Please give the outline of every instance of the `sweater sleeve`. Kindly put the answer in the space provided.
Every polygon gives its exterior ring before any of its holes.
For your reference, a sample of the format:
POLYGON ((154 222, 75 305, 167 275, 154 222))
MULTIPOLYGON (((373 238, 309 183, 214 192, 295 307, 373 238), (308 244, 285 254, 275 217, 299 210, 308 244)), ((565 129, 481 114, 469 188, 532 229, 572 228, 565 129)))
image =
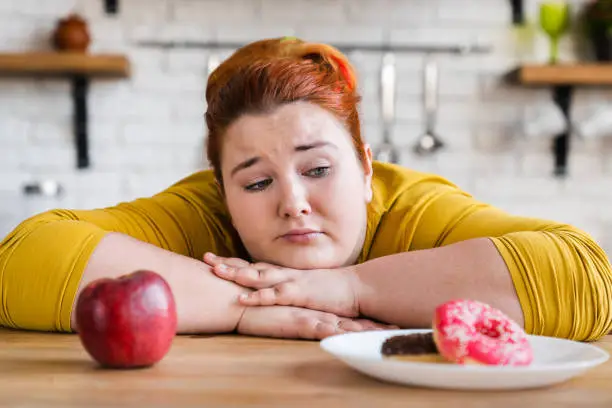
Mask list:
POLYGON ((155 196, 119 204, 114 207, 86 211, 54 210, 39 214, 24 221, 0 242, 0 325, 9 327, 36 330, 59 331, 70 331, 70 313, 82 274, 91 255, 102 238, 109 232, 119 232, 170 251, 199 259, 206 250, 229 256, 235 255, 234 238, 231 233, 230 223, 209 172, 201 172, 188 177, 155 196))
POLYGON ((584 341, 597 340, 612 330, 612 268, 604 251, 586 232, 567 224, 535 218, 516 216, 479 201, 443 179, 429 178, 416 183, 405 191, 394 203, 385 222, 400 228, 406 234, 399 234, 401 241, 396 244, 404 250, 412 250, 437 247, 474 238, 488 237, 492 240, 507 266, 515 287, 524 315, 526 331, 533 334, 559 337, 584 341))

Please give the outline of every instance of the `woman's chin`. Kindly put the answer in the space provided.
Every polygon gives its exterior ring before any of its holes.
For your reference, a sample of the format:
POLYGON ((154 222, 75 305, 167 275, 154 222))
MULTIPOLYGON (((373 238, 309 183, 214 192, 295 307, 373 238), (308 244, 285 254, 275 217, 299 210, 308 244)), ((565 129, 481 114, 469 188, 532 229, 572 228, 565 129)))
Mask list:
POLYGON ((312 269, 330 269, 342 267, 346 263, 344 259, 329 253, 324 254, 313 251, 300 251, 300 253, 289 253, 289 251, 283 251, 283 253, 273 257, 271 257, 265 262, 288 268, 305 270, 312 269))

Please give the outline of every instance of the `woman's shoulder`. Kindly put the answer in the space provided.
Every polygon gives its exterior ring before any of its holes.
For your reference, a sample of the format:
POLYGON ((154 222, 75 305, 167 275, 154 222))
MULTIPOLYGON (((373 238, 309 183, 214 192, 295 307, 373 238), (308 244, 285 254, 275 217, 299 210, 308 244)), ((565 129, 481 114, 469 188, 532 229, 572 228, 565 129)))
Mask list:
POLYGON ((162 193, 173 192, 171 193, 178 194, 186 193, 209 196, 212 193, 218 193, 217 183, 212 170, 210 169, 203 169, 201 170, 197 170, 179 179, 164 190, 162 193))
POLYGON ((435 174, 419 171, 400 165, 384 162, 374 161, 373 166, 372 188, 373 194, 372 199, 368 207, 368 225, 365 242, 360 261, 400 252, 406 250, 405 234, 397 232, 412 217, 413 211, 419 204, 430 200, 437 194, 444 194, 443 190, 457 187, 444 178, 435 174))
POLYGON ((374 201, 380 206, 385 207, 381 210, 386 210, 399 200, 413 200, 435 191, 453 189, 459 190, 459 187, 447 179, 437 174, 419 171, 401 165, 384 162, 373 161, 373 170, 372 185, 374 196, 374 201))
POLYGON ((187 175, 160 192, 157 196, 166 196, 170 195, 180 197, 196 206, 204 206, 210 209, 215 209, 225 213, 225 206, 212 169, 202 169, 187 175))

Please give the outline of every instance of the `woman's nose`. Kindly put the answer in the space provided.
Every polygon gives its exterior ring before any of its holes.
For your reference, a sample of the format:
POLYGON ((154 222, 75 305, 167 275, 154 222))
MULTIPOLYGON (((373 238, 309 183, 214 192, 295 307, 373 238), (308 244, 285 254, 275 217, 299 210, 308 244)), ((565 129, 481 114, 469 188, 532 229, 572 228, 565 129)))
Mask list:
POLYGON ((284 218, 293 218, 311 214, 311 208, 308 199, 307 189, 300 183, 292 183, 286 186, 282 195, 279 205, 279 215, 284 218))

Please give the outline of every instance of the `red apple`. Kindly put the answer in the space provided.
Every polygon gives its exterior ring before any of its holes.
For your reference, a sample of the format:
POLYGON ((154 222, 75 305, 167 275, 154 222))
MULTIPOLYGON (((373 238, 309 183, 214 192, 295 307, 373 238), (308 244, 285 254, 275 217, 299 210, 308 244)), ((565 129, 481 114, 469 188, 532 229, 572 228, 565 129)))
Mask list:
POLYGON ((113 368, 134 368, 151 366, 161 360, 169 350, 176 333, 177 319, 175 300, 170 287, 163 277, 152 271, 140 270, 114 279, 104 278, 91 282, 84 288, 77 301, 76 310, 77 329, 81 342, 88 353, 102 366, 113 368))

